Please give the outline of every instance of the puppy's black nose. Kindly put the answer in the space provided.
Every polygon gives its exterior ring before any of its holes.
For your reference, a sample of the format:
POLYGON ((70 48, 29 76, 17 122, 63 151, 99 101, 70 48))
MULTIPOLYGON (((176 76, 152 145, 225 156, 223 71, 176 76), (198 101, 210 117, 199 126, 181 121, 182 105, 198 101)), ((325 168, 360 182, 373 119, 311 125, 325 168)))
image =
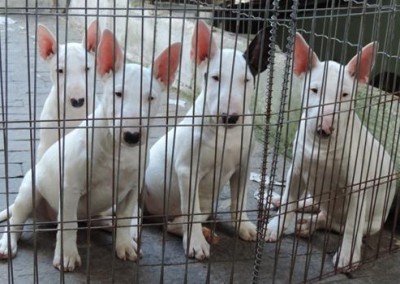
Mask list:
POLYGON ((222 118, 222 122, 225 124, 236 124, 239 119, 239 115, 238 115, 235 113, 234 113, 230 115, 226 113, 223 113, 221 117, 222 118))
POLYGON ((71 105, 76 108, 78 108, 82 106, 83 106, 83 105, 85 101, 85 99, 83 98, 78 99, 78 100, 73 98, 69 101, 71 101, 71 105))
POLYGON ((140 140, 141 137, 140 132, 133 132, 135 133, 130 132, 126 131, 128 132, 124 132, 123 137, 124 141, 128 144, 136 144, 141 141, 140 140))
POLYGON ((332 132, 329 133, 322 129, 323 128, 318 128, 316 132, 318 136, 319 135, 322 138, 327 138, 331 136, 332 132))

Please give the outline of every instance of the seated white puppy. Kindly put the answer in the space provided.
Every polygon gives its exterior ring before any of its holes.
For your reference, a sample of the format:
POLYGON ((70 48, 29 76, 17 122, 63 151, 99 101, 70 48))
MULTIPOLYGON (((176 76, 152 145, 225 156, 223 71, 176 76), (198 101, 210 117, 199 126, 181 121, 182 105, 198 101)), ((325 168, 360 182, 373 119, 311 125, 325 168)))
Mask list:
POLYGON ((10 220, 10 231, 4 233, 0 243, 0 258, 14 257, 17 252, 17 242, 22 226, 33 210, 32 203, 32 175, 35 174, 35 201, 38 214, 47 219, 55 219, 45 213, 54 210, 58 225, 57 240, 53 264, 57 268, 72 271, 81 262, 76 243, 77 220, 85 220, 117 204, 116 219, 116 254, 120 259, 135 261, 138 254, 136 240, 135 230, 131 230, 131 226, 137 226, 137 217, 131 214, 137 212, 137 197, 143 181, 146 156, 147 127, 150 119, 154 117, 159 107, 159 97, 172 82, 179 62, 181 45, 177 43, 165 50, 155 61, 152 68, 146 68, 136 64, 124 64, 123 54, 111 31, 104 30, 98 49, 98 74, 103 79, 104 91, 101 102, 89 120, 88 125, 84 122, 65 137, 51 146, 33 170, 29 171, 24 178, 15 201, 10 220), (88 216, 87 200, 90 192, 90 211, 88 216), (64 156, 58 156, 62 148, 64 156))
POLYGON ((48 63, 50 71, 50 77, 53 85, 42 109, 40 120, 40 140, 37 152, 37 160, 38 162, 48 148, 62 137, 70 132, 81 123, 81 121, 93 112, 94 66, 94 55, 97 45, 98 32, 97 31, 97 21, 93 21, 89 26, 81 44, 77 43, 58 44, 53 34, 43 25, 38 25, 37 32, 37 36, 38 50, 41 57, 48 63))
POLYGON ((266 239, 272 242, 276 241, 295 220, 299 197, 310 195, 321 210, 318 216, 299 221, 296 227, 297 235, 308 236, 319 228, 326 228, 343 234, 342 244, 333 260, 335 266, 342 271, 351 271, 360 266, 362 237, 379 231, 387 217, 395 193, 396 185, 394 173, 395 168, 390 156, 362 123, 354 111, 355 91, 358 83, 366 84, 373 66, 378 43, 371 43, 366 46, 344 66, 332 61, 320 62, 316 54, 312 52, 301 35, 297 33, 294 48, 294 74, 303 78, 304 86, 302 93, 303 109, 302 119, 294 143, 293 161, 287 175, 286 187, 282 199, 282 205, 277 216, 272 219, 267 226, 266 239))
MULTIPOLYGON (((37 35, 38 51, 41 57, 48 63, 50 71, 50 78, 53 84, 49 94, 46 99, 41 113, 40 120, 39 143, 36 154, 36 162, 38 162, 50 146, 77 127, 87 116, 93 112, 94 66, 94 53, 97 47, 97 40, 98 36, 97 27, 97 21, 93 21, 89 26, 81 44, 77 43, 58 44, 53 34, 43 25, 39 24, 37 30, 37 35)), ((0 222, 8 219, 8 211, 12 213, 13 205, 11 205, 8 210, 6 209, 0 212, 0 222)))
POLYGON ((245 240, 254 241, 257 234, 256 227, 248 218, 246 210, 246 184, 249 174, 248 163, 253 141, 252 113, 250 107, 254 84, 254 76, 267 68, 268 34, 263 31, 250 43, 248 50, 244 53, 230 49, 218 49, 210 31, 204 22, 200 21, 193 33, 191 55, 204 78, 201 92, 192 108, 181 123, 157 141, 150 151, 150 160, 146 173, 144 193, 145 208, 148 213, 158 215, 166 214, 171 221, 168 226, 168 231, 183 236, 183 246, 186 254, 199 260, 210 257, 210 246, 202 233, 202 223, 216 210, 213 203, 223 188, 229 181, 231 190, 231 217, 240 237, 245 240), (263 63, 259 68, 259 61, 263 63))

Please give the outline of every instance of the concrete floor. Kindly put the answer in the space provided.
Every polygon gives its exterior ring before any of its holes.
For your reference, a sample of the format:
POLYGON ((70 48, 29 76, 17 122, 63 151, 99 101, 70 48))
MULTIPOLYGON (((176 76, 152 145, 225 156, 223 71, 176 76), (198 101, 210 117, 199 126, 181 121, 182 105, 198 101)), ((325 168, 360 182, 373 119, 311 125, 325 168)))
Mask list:
MULTIPOLYGON (((219 244, 212 246, 212 255, 209 260, 202 262, 187 259, 184 255, 181 238, 163 232, 160 225, 148 223, 144 224, 141 238, 142 258, 136 263, 121 261, 114 256, 112 234, 101 230, 87 230, 83 224, 78 234, 78 246, 82 261, 82 266, 71 273, 62 273, 51 266, 55 244, 55 227, 41 227, 36 229, 36 234, 32 234, 33 226, 26 226, 19 244, 18 254, 12 261, 0 261, 0 283, 55 283, 59 282, 74 283, 164 283, 249 283, 255 272, 256 244, 242 241, 237 238, 228 222, 228 217, 222 212, 227 210, 229 198, 228 190, 224 190, 220 199, 220 211, 216 224, 217 233, 221 238, 219 244)), ((0 172, 2 184, 0 188, 0 210, 6 207, 6 196, 10 201, 14 200, 21 178, 30 167, 30 160, 29 109, 34 110, 29 103, 29 96, 37 101, 37 116, 50 89, 47 65, 38 57, 37 72, 33 72, 35 53, 34 47, 35 15, 29 16, 27 26, 25 15, 8 15, 15 23, 9 24, 6 35, 5 25, 0 25, 1 59, 2 75, 8 91, 2 94, 2 99, 8 98, 7 117, 8 127, 6 144, 1 138, 0 172), (5 174, 5 164, 6 150, 8 161, 8 175, 5 174), (28 74, 30 74, 31 86, 28 86, 28 74), (5 195, 7 185, 9 194, 5 195), (27 45, 30 53, 28 58, 27 45), (36 87, 32 84, 36 80, 36 87)), ((335 274, 331 259, 338 246, 340 235, 319 232, 309 239, 302 239, 287 235, 278 244, 265 244, 260 252, 261 262, 258 272, 259 283, 279 283, 315 281, 319 280, 324 283, 348 282, 357 283, 398 283, 400 273, 399 234, 392 236, 386 229, 379 240, 378 236, 366 239, 364 247, 364 263, 358 271, 347 274, 335 274), (391 254, 387 252, 392 241, 391 254)), ((254 182, 249 182, 249 201, 250 215, 255 221, 257 214, 257 201, 253 196, 259 185, 254 182)), ((257 146, 252 158, 253 171, 258 172, 262 153, 261 144, 257 146)), ((55 17, 39 16, 38 22, 48 25, 51 30, 55 30, 55 17)), ((72 39, 81 40, 80 33, 71 28, 72 39)), ((60 27, 66 23, 60 18, 60 27)), ((283 175, 284 171, 280 169, 278 174, 283 175)))

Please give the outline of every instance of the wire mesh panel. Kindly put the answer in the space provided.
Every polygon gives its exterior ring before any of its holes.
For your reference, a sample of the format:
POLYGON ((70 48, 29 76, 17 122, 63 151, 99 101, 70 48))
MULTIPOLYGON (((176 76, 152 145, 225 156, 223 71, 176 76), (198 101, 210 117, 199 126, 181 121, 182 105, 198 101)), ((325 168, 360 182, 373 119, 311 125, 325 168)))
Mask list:
POLYGON ((397 266, 399 241, 397 181, 399 136, 398 111, 400 37, 396 30, 400 22, 399 5, 396 1, 134 1, 24 1, 0 1, 1 134, 1 154, 0 225, 4 233, 0 241, 0 278, 2 283, 26 282, 163 283, 271 283, 334 281, 368 277, 395 283, 400 273, 397 266))

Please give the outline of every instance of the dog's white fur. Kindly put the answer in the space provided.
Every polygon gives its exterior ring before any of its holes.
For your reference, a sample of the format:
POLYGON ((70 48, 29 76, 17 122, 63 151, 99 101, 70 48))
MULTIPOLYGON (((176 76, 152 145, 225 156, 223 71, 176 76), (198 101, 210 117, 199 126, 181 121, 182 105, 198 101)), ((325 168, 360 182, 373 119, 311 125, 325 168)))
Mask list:
MULTIPOLYGON (((76 43, 58 44, 53 34, 43 25, 39 24, 37 30, 37 36, 38 50, 41 57, 48 63, 50 71, 50 78, 53 84, 50 92, 46 99, 42 110, 40 119, 39 142, 36 154, 36 161, 39 161, 48 148, 79 125, 83 119, 93 112, 94 60, 93 54, 97 46, 97 40, 98 36, 97 27, 97 21, 92 21, 88 28, 86 34, 83 38, 82 43, 76 43), (75 100, 75 103, 81 100, 79 107, 74 107, 71 100, 75 100)), ((13 205, 11 205, 8 210, 6 209, 0 212, 0 222, 8 219, 8 213, 12 213, 13 205)))
POLYGON ((15 201, 10 220, 11 231, 4 233, 0 243, 0 258, 15 257, 19 232, 32 210, 32 175, 35 174, 35 189, 37 214, 52 219, 46 212, 54 210, 58 214, 56 220, 64 222, 58 224, 57 240, 53 265, 71 272, 81 261, 76 244, 77 220, 96 215, 116 204, 116 227, 116 254, 120 259, 136 260, 138 255, 136 239, 138 222, 137 196, 143 181, 146 156, 147 126, 150 118, 154 117, 159 107, 159 97, 172 82, 179 62, 180 44, 174 44, 166 50, 155 60, 152 70, 136 64, 123 64, 123 54, 111 31, 105 30, 98 48, 98 74, 103 79, 104 91, 100 104, 89 118, 88 126, 85 122, 47 150, 33 171, 29 171, 24 178, 15 201), (63 158, 59 157, 59 149, 65 147, 63 158), (60 179, 60 162, 63 166, 62 183, 60 179), (90 193, 90 210, 87 214, 87 204, 90 193), (60 201, 60 191, 64 195, 60 201), (61 247, 63 247, 63 258, 61 254, 61 247), (116 195, 113 201, 113 190, 116 195))
POLYGON ((311 195, 322 211, 317 217, 299 220, 295 228, 297 233, 302 236, 308 236, 319 228, 327 228, 343 234, 342 244, 332 260, 339 270, 350 271, 358 267, 361 260, 362 237, 379 231, 387 217, 395 192, 395 184, 393 180, 394 166, 389 155, 382 146, 362 124, 354 111, 354 97, 357 83, 366 84, 374 61, 378 43, 371 43, 363 48, 360 54, 353 57, 346 66, 332 61, 320 62, 316 54, 312 52, 301 35, 297 33, 294 50, 294 74, 303 78, 304 86, 302 94, 303 108, 302 120, 294 144, 294 158, 287 175, 287 181, 279 214, 272 219, 267 226, 266 239, 273 242, 295 221, 295 211, 298 205, 297 201, 301 196, 311 195))
POLYGON ((41 57, 48 63, 50 71, 50 77, 53 85, 42 109, 40 120, 40 140, 37 152, 37 160, 38 162, 49 147, 80 124, 83 119, 93 112, 94 65, 94 58, 93 53, 97 46, 97 21, 93 21, 89 26, 86 34, 83 38, 82 43, 76 43, 58 44, 53 34, 43 25, 38 25, 37 32, 37 36, 38 50, 41 57))
MULTIPOLYGON (((202 91, 182 122, 157 141, 150 150, 150 161, 146 173, 144 192, 145 209, 149 214, 166 215, 171 221, 168 225, 168 231, 183 236, 183 246, 186 254, 199 260, 210 257, 210 246, 203 235, 201 222, 205 221, 216 210, 213 203, 217 198, 224 185, 230 182, 231 192, 231 215, 240 237, 245 240, 254 241, 257 233, 255 225, 249 221, 246 211, 246 183, 248 179, 248 161, 252 146, 252 119, 250 109, 250 103, 253 92, 254 80, 245 56, 256 71, 260 54, 264 51, 259 35, 251 45, 258 45, 245 53, 228 49, 219 50, 206 24, 200 21, 193 33, 191 55, 205 79, 202 83, 202 91)), ((264 63, 268 61, 264 56, 264 63)))

